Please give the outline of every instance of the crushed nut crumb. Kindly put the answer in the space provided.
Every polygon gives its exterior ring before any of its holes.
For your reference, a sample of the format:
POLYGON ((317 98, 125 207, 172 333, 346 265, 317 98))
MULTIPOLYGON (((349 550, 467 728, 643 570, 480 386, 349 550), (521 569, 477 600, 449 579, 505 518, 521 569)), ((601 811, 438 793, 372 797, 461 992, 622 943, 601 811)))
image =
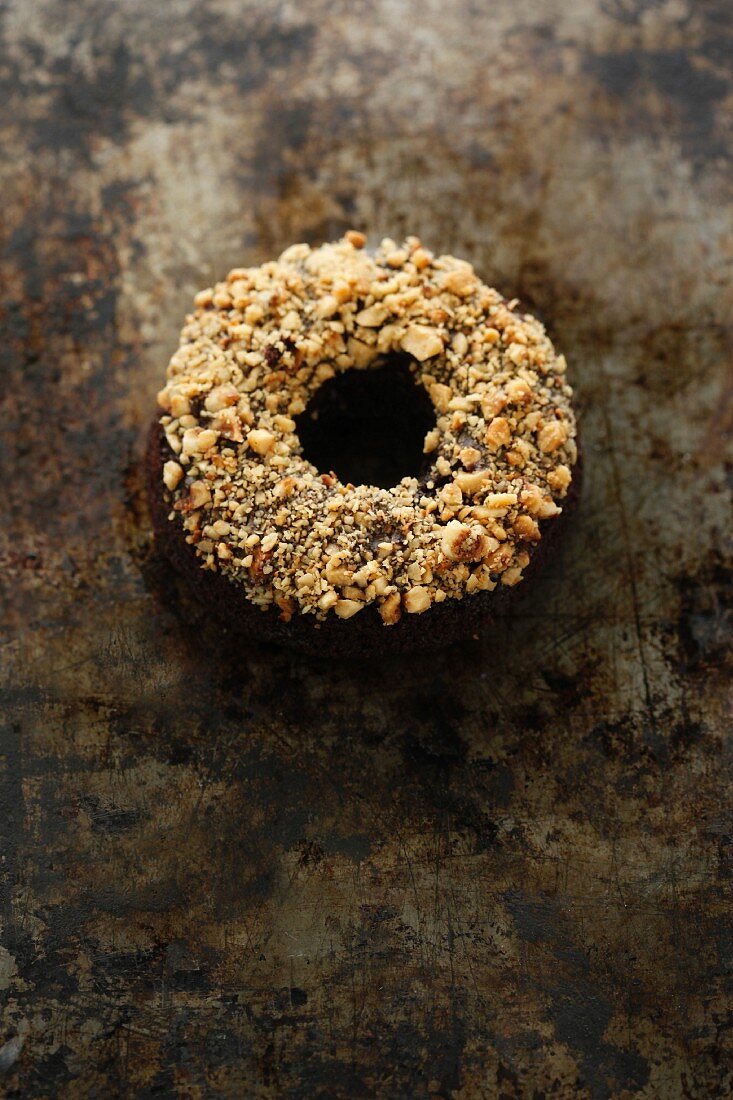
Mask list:
POLYGON ((163 483, 172 505, 171 521, 180 524, 204 567, 223 571, 259 607, 275 606, 284 621, 299 612, 348 619, 375 603, 386 626, 448 600, 520 581, 546 520, 557 514, 571 483, 576 459, 575 426, 564 358, 556 354, 541 324, 481 282, 467 263, 429 252, 413 236, 400 245, 388 240, 372 255, 363 234, 353 230, 342 241, 316 248, 294 244, 274 263, 233 271, 225 281, 197 295, 158 399, 162 427, 173 456, 163 466, 163 483), (392 352, 407 352, 414 375, 434 404, 436 419, 423 444, 431 466, 425 479, 405 478, 391 489, 341 484, 333 474, 319 472, 302 457, 295 422, 320 384, 341 370, 370 368, 392 352))

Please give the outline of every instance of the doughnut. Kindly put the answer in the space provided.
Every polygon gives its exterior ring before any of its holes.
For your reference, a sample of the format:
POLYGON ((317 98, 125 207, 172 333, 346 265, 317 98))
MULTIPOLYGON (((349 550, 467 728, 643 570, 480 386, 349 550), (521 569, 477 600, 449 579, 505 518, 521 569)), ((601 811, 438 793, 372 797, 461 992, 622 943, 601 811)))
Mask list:
POLYGON ((552 546, 578 494, 579 470, 576 423, 564 356, 556 352, 541 323, 479 279, 470 264, 449 255, 435 256, 414 236, 399 244, 386 238, 373 253, 360 232, 351 231, 338 241, 320 246, 292 245, 274 262, 232 270, 224 281, 198 294, 169 365, 150 436, 147 466, 153 524, 162 550, 192 583, 197 594, 232 623, 265 639, 311 645, 320 651, 357 652, 364 644, 387 650, 427 647, 476 633, 552 546), (433 407, 435 424, 425 433, 423 469, 388 488, 340 481, 337 471, 317 469, 303 454, 297 422, 320 387, 343 371, 372 369, 400 355, 433 407))

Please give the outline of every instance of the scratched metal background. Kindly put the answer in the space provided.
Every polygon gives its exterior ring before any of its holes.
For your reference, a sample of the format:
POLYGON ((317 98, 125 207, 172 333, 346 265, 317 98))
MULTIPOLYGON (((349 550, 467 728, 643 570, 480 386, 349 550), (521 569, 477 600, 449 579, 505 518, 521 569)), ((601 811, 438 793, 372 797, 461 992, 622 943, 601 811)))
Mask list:
POLYGON ((4 0, 0 5, 2 528, 4 730, 0 742, 0 1089, 5 1096, 703 1097, 728 1095, 732 1084, 731 647, 730 466, 733 287, 733 21, 728 0, 414 0, 259 2, 4 0), (538 308, 570 360, 583 415, 587 475, 581 513, 557 563, 485 642, 421 661, 338 669, 235 643, 172 587, 151 547, 139 465, 154 395, 192 293, 235 264, 263 261, 294 240, 327 240, 351 225, 386 234, 419 233, 430 247, 469 256, 488 279, 538 308))

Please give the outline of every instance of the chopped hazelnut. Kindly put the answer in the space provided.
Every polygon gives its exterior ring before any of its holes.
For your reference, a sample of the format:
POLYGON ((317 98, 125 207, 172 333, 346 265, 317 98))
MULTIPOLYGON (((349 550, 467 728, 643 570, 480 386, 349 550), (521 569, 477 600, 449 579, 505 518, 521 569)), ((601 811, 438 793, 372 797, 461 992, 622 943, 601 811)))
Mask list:
POLYGON ((404 597, 404 602, 405 610, 411 614, 418 614, 423 612, 429 608, 431 603, 430 594, 427 588, 420 586, 415 586, 408 591, 404 597))
POLYGON ((211 449, 216 443, 219 436, 219 433, 211 429, 204 429, 196 427, 187 429, 184 433, 182 443, 182 454, 185 456, 204 453, 211 449))
POLYGON ((247 436, 247 441, 251 449, 261 456, 265 456, 273 451, 276 439, 272 433, 264 429, 252 429, 247 436))
POLYGON ((170 395, 170 411, 172 416, 179 419, 190 412, 190 404, 188 398, 178 391, 173 391, 170 395))
POLYGON ((296 480, 292 475, 287 476, 277 483, 274 490, 274 495, 279 499, 290 497, 293 493, 297 484, 296 480))
POLYGON ((468 340, 464 332, 457 332, 453 338, 452 343, 452 347, 454 351, 459 357, 464 357, 468 349, 468 340))
POLYGON ((540 530, 535 520, 530 516, 526 514, 521 514, 515 521, 513 525, 514 532, 521 540, 535 542, 540 540, 540 530))
POLYGON ((470 472, 464 471, 460 471, 455 474, 455 481, 462 491, 468 495, 473 495, 478 492, 490 477, 489 471, 484 470, 470 472))
POLYGON ((489 516, 493 518, 502 518, 510 508, 517 504, 518 496, 514 493, 489 493, 484 499, 483 506, 489 516))
POLYGON ((330 584, 337 586, 347 585, 352 577, 352 572, 342 565, 342 554, 336 554, 331 557, 327 563, 325 571, 326 578, 330 584))
POLYGON ((440 412, 446 412, 453 396, 453 392, 449 386, 441 383, 434 383, 429 386, 428 393, 436 409, 440 412))
POLYGON ((208 288, 197 293, 194 298, 195 305, 200 308, 205 308, 212 303, 212 290, 208 288))
POLYGON ((465 447, 460 450, 458 458, 467 469, 471 470, 481 458, 481 452, 474 447, 465 447))
POLYGON ((345 239, 357 249, 362 249, 366 243, 366 237, 364 233, 354 230, 350 230, 345 233, 345 239))
POLYGON ((445 290, 460 297, 466 297, 472 294, 477 287, 478 281, 471 266, 466 264, 446 273, 443 278, 442 283, 445 290))
POLYGON ((505 385, 505 389, 508 399, 515 404, 526 404, 532 400, 532 390, 527 381, 521 378, 515 378, 507 381, 505 385))
POLYGON ((203 506, 211 501, 211 492, 209 486, 205 481, 197 480, 190 484, 188 502, 190 508, 195 510, 203 506))
POLYGON ((483 528, 479 525, 469 526, 454 519, 446 525, 441 543, 441 547, 445 555, 452 560, 465 562, 481 560, 488 551, 489 547, 489 540, 483 528))
POLYGON ((519 498, 530 515, 539 515, 542 509, 543 503, 543 494, 541 489, 537 485, 528 484, 522 491, 519 498))
POLYGON ((401 600, 399 592, 394 592, 385 598, 379 605, 379 612, 385 624, 389 626, 397 623, 401 616, 401 600))
POLYGON ((324 382, 335 376, 335 372, 330 363, 323 362, 318 365, 315 372, 317 381, 320 383, 324 382))
POLYGON ((427 454, 433 452, 439 444, 440 440, 440 431, 436 428, 427 432, 424 440, 423 453, 427 454))
POLYGON ((349 619, 364 608, 365 604, 356 600, 339 598, 334 605, 334 609, 337 616, 343 619, 349 619))
POLYGON ((463 498, 463 494, 460 485, 454 481, 444 486, 438 494, 442 501, 449 507, 456 508, 461 505, 463 498))
POLYGON ((356 313, 355 322, 363 327, 378 327, 382 324, 389 314, 388 309, 382 304, 375 304, 356 313))
POLYGON ((354 290, 350 283, 344 280, 336 280, 333 285, 333 295, 339 305, 343 305, 354 297, 354 290))
POLYGON ((182 452, 182 442, 180 436, 173 430, 167 428, 165 432, 167 442, 170 448, 174 453, 179 454, 182 452))
POLYGON ((475 579, 477 589, 481 591, 491 591, 496 587, 496 583, 491 578, 491 570, 487 565, 482 564, 477 567, 472 575, 475 579))
POLYGON ((490 422, 493 417, 504 409, 507 403, 506 395, 500 390, 488 394, 482 399, 481 404, 482 415, 487 422, 490 422))
POLYGON ((449 404, 449 410, 454 411, 472 412, 474 407, 474 401, 469 397, 461 395, 457 395, 452 398, 449 404))
POLYGON ((280 323, 281 329, 285 331, 297 331, 301 326, 301 321, 300 314, 295 310, 290 310, 285 314, 280 323))
POLYGON ((530 361, 527 347, 523 343, 513 342, 508 347, 506 353, 508 360, 516 366, 527 365, 530 361))
POLYGON ((348 353, 357 368, 363 368, 368 366, 378 355, 378 349, 374 346, 365 343, 353 337, 349 337, 348 342, 348 353))
POLYGON ((443 351, 443 342, 437 330, 429 327, 417 324, 411 324, 402 339, 401 344, 402 349, 419 361, 422 362, 439 354, 443 351))
POLYGON ((489 552, 485 559, 485 564, 495 573, 503 572, 507 568, 511 562, 513 557, 513 548, 508 542, 489 552))
POLYGON ((511 433, 508 421, 503 417, 495 417, 490 423, 487 429, 485 438, 487 444, 492 450, 496 450, 500 447, 509 444, 511 437, 511 433))
MULTIPOLYGON (((309 245, 305 243, 300 242, 290 246, 281 254, 280 259, 283 262, 291 262, 305 259, 309 255, 311 250, 309 245)), ((243 268, 241 272, 242 278, 249 273, 243 268)))
POLYGON ((228 408, 222 410, 211 422, 214 429, 220 433, 222 437, 231 441, 239 443, 243 441, 242 424, 239 418, 234 410, 228 408))
POLYGON ((539 430, 537 439, 540 450, 546 453, 552 453, 560 447, 567 441, 568 435, 566 426, 562 421, 554 420, 543 425, 539 430))
POLYGON ((179 483, 183 476, 184 472, 180 464, 172 460, 165 462, 163 469, 163 479, 166 486, 170 491, 174 490, 179 483))
POLYGON ((316 316, 322 319, 326 319, 332 316, 338 311, 339 303, 334 295, 325 295, 316 303, 315 310, 316 316))
POLYGON ((554 471, 550 471, 547 476, 547 480, 551 488, 559 492, 564 492, 569 487, 571 480, 571 470, 565 465, 560 465, 554 471))
POLYGON ((226 407, 238 404, 240 393, 234 385, 228 383, 212 389, 207 396, 204 403, 207 411, 213 413, 219 412, 226 407))

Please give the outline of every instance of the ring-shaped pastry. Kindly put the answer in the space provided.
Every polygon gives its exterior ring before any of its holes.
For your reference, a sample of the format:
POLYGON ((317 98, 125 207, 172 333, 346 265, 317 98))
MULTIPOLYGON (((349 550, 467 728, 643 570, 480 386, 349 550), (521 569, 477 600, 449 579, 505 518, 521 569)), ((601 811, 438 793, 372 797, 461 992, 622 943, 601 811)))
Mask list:
POLYGON ((237 597, 287 622, 297 615, 318 622, 378 617, 379 625, 401 630, 399 621, 426 613, 426 623, 438 607, 515 586, 522 578, 546 532, 558 519, 564 498, 571 499, 577 458, 576 425, 563 355, 556 353, 541 323, 478 279, 471 265, 448 255, 436 257, 411 236, 401 245, 386 239, 372 255, 361 233, 350 232, 340 241, 315 248, 300 243, 286 250, 276 262, 231 271, 224 281, 198 295, 170 364, 155 429, 153 494, 158 513, 190 550, 200 570, 217 575, 237 597), (407 357, 416 381, 424 387, 435 409, 435 424, 425 436, 425 470, 388 489, 342 483, 332 471, 318 471, 302 454, 296 421, 319 386, 340 371, 369 369, 395 353, 407 357))

